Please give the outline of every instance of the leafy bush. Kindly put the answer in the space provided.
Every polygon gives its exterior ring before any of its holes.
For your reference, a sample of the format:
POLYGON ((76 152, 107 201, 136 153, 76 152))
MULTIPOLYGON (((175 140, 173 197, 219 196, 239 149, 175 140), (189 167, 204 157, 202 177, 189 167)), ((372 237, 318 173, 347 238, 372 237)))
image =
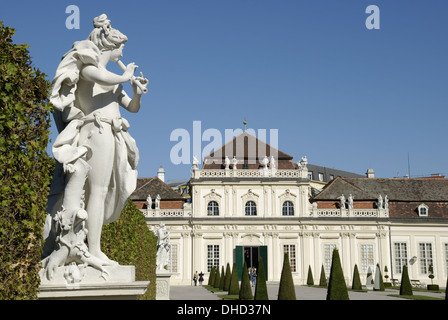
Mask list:
POLYGON ((278 296, 278 300, 296 300, 295 289, 289 262, 289 257, 287 253, 285 253, 284 258, 280 281, 279 288, 278 296))
POLYGON ((340 261, 339 254, 337 248, 333 252, 331 269, 330 274, 327 293, 327 300, 349 300, 348 292, 343 273, 342 267, 340 261))
POLYGON ((155 300, 156 294, 156 265, 157 243, 157 238, 154 233, 148 229, 144 216, 133 203, 130 199, 123 210, 119 219, 112 223, 104 226, 101 237, 101 249, 109 258, 117 262, 121 265, 134 265, 136 281, 150 281, 147 291, 140 299, 149 300, 155 300))
POLYGON ((5 26, 0 20, 0 187, 1 214, 0 223, 0 299, 37 299, 38 290, 40 283, 39 271, 41 267, 42 236, 46 213, 46 205, 54 162, 46 152, 49 139, 50 117, 52 107, 48 100, 50 84, 45 78, 45 74, 34 68, 26 44, 15 45, 12 40, 15 30, 5 26))

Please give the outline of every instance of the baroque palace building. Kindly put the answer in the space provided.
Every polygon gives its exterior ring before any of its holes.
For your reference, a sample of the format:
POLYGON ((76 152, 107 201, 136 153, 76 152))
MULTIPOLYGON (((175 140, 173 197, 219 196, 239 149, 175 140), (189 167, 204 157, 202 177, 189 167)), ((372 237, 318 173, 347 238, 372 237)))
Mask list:
POLYGON ((389 279, 400 280, 403 266, 407 265, 414 284, 432 282, 428 277, 432 266, 434 276, 433 283, 445 286, 448 273, 448 179, 386 179, 374 178, 371 171, 367 171, 367 177, 340 177, 337 170, 322 190, 317 190, 310 177, 306 157, 295 163, 290 155, 276 149, 245 131, 205 158, 201 169, 194 159, 188 188, 190 193, 187 198, 171 193, 162 176, 149 179, 139 179, 138 188, 131 197, 145 216, 149 229, 154 230, 162 221, 170 231, 171 252, 168 268, 173 274, 171 284, 191 285, 194 271, 204 272, 206 282, 212 266, 224 267, 235 262, 240 274, 245 261, 248 266, 258 267, 259 258, 263 260, 268 281, 279 282, 284 254, 288 252, 294 283, 306 284, 309 268, 311 268, 315 283, 319 281, 322 266, 328 278, 330 272, 332 251, 338 248, 347 285, 351 284, 355 263, 359 270, 362 281, 366 281, 367 273, 379 264, 384 277, 387 266, 389 279), (148 206, 145 202, 149 193, 151 201, 161 194, 160 204, 148 206))

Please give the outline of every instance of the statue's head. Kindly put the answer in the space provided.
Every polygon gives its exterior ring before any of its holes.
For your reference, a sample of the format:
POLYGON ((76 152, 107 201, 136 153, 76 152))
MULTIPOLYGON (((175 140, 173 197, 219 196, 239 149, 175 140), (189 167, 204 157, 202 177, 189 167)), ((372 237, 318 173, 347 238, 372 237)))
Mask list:
POLYGON ((94 18, 94 25, 95 29, 89 34, 88 40, 92 41, 98 48, 101 52, 108 51, 117 51, 115 55, 121 56, 121 52, 123 48, 124 44, 128 39, 127 37, 118 30, 113 28, 112 27, 109 19, 108 19, 106 13, 94 18))

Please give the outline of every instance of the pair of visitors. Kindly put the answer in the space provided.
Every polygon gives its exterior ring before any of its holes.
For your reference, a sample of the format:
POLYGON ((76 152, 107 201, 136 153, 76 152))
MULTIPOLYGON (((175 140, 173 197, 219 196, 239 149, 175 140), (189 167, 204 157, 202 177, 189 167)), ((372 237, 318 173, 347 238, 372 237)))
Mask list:
POLYGON ((198 274, 197 270, 193 276, 193 280, 196 287, 197 285, 197 281, 199 281, 199 283, 202 287, 202 283, 204 280, 203 276, 204 276, 203 272, 201 271, 202 272, 198 274))
POLYGON ((251 282, 252 286, 256 286, 256 282, 257 276, 256 269, 255 267, 251 267, 251 269, 250 267, 248 271, 249 273, 249 278, 251 282))

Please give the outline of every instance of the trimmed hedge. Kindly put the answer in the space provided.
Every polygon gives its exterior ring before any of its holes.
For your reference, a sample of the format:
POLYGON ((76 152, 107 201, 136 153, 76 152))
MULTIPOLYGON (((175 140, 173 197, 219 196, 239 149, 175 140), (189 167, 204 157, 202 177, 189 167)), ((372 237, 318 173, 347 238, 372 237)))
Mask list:
POLYGON ((295 289, 289 262, 289 255, 285 252, 284 257, 284 258, 280 281, 278 295, 278 300, 296 300, 295 289))
POLYGON ((47 146, 49 141, 50 117, 53 108, 49 101, 50 82, 45 79, 46 75, 33 67, 27 44, 14 44, 12 38, 15 33, 15 29, 5 26, 0 20, 0 201, 1 205, 0 228, 0 300, 37 299, 40 282, 39 271, 41 267, 42 237, 46 214, 46 205, 54 162, 47 153, 47 146))
POLYGON ((244 262, 242 273, 242 278, 241 285, 239 293, 239 300, 252 300, 253 298, 250 281, 248 273, 248 270, 246 262, 244 262))
POLYGON ((269 300, 268 295, 266 280, 265 270, 262 258, 259 258, 258 273, 256 285, 255 289, 254 300, 269 300))
POLYGON ((411 283, 409 278, 407 266, 403 266, 401 282, 400 289, 400 295, 413 295, 413 292, 411 283))
POLYGON ((327 293, 327 300, 349 300, 348 290, 345 281, 342 268, 340 261, 339 254, 337 248, 333 252, 331 269, 327 293))
POLYGON ((233 265, 230 281, 228 293, 230 295, 238 295, 240 290, 239 289, 239 281, 238 279, 237 266, 235 262, 233 265))
POLYGON ((327 283, 324 267, 322 264, 321 271, 319 285, 321 287, 327 287, 327 283))
POLYGON ((156 235, 148 229, 144 216, 131 200, 129 200, 122 212, 120 218, 116 221, 103 227, 101 238, 101 249, 109 258, 117 262, 121 265, 134 265, 136 281, 150 281, 147 292, 139 298, 142 300, 155 300, 156 294, 156 267, 157 239, 156 235))
POLYGON ((311 267, 312 266, 309 266, 307 280, 307 285, 314 285, 314 281, 312 272, 311 267))
POLYGON ((362 290, 362 284, 360 278, 359 271, 357 265, 358 264, 355 264, 353 276, 352 285, 352 290, 362 290))
POLYGON ((228 263, 227 263, 225 276, 224 287, 224 291, 229 291, 230 286, 231 274, 230 264, 228 263))

